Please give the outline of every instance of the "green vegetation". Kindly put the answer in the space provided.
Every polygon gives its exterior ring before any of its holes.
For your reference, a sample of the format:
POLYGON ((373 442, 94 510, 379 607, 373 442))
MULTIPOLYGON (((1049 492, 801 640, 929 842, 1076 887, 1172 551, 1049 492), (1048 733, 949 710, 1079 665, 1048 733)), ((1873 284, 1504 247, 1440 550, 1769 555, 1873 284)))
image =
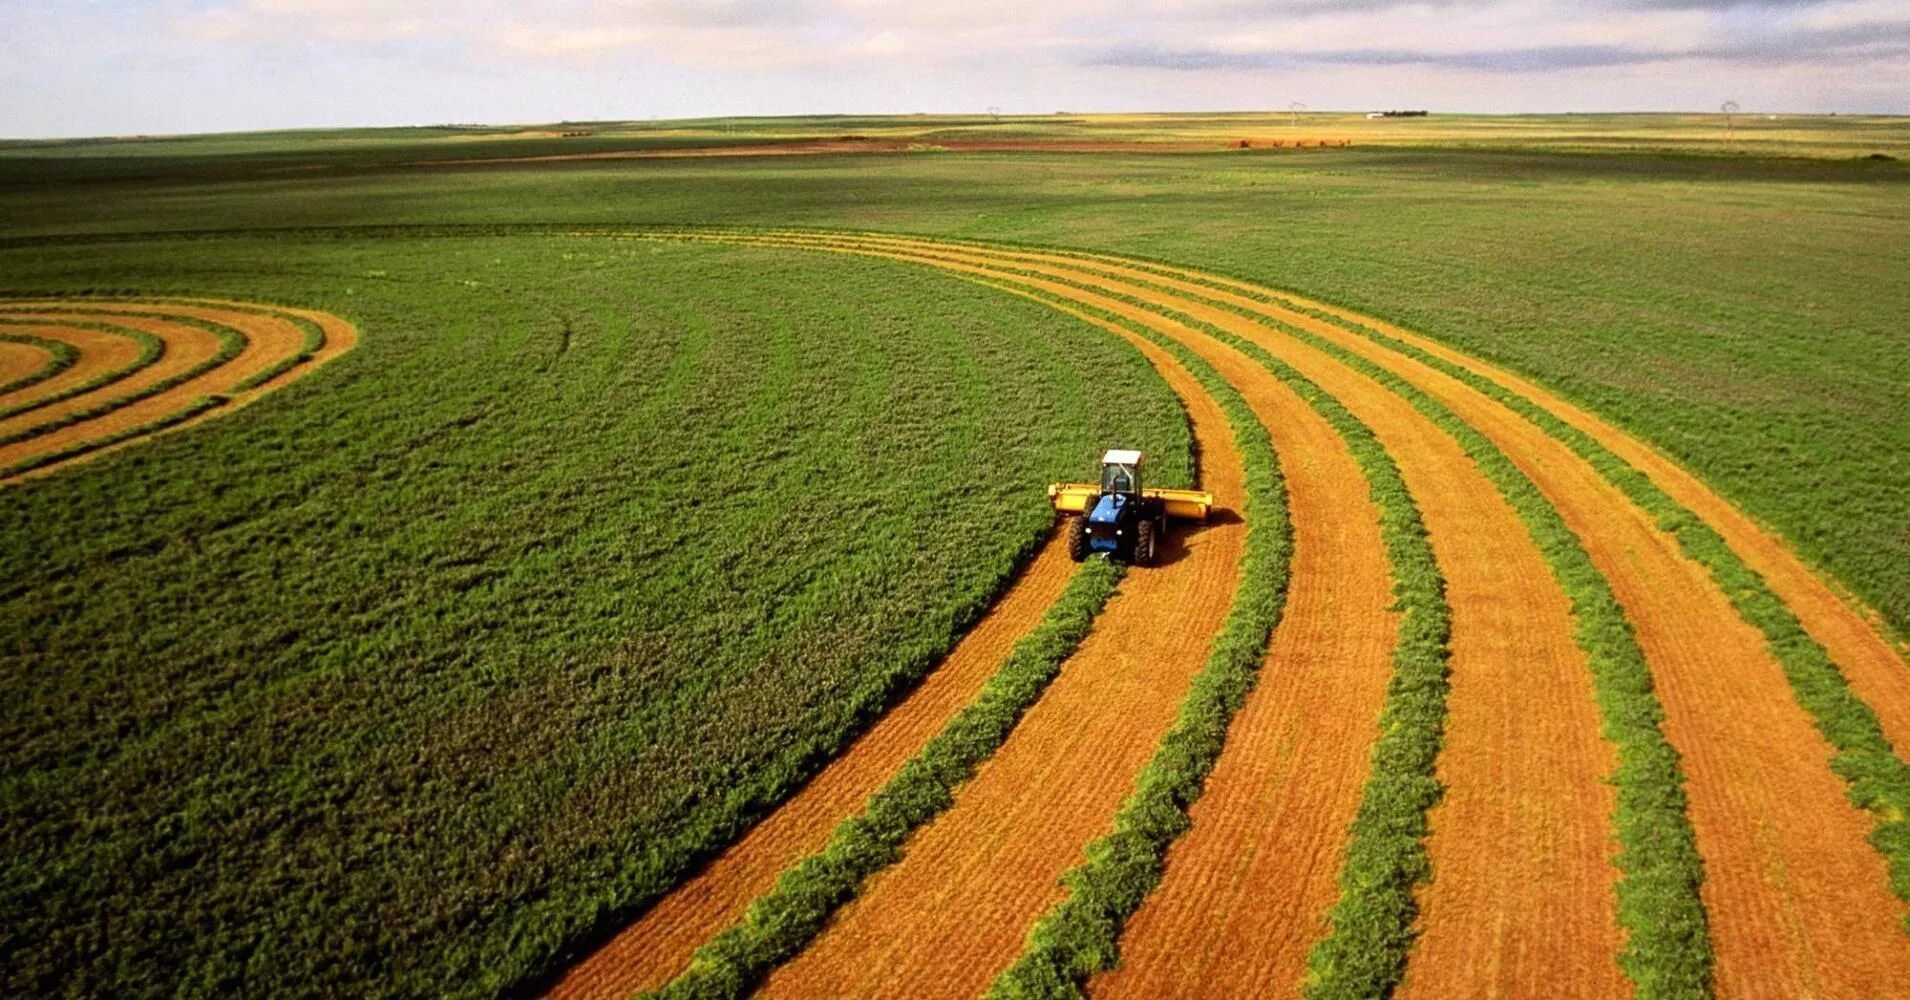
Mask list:
MULTIPOLYGON (((0 341, 26 345, 38 348, 48 353, 48 361, 37 369, 0 385, 0 396, 4 396, 46 381, 71 367, 79 358, 78 350, 63 341, 24 334, 15 334, 0 332, 0 341)), ((0 327, 9 322, 0 318, 0 327)))
POLYGON ((184 423, 230 402, 230 397, 223 394, 213 394, 195 398, 185 406, 143 423, 117 431, 111 434, 78 443, 50 452, 45 452, 4 467, 0 467, 0 480, 16 476, 50 465, 107 448, 140 437, 155 433, 184 423))
POLYGON ((1049 527, 1043 484, 1078 475, 1111 439, 1157 453, 1165 482, 1188 478, 1188 431, 1175 399, 1129 347, 1040 306, 902 265, 767 250, 548 238, 371 238, 154 241, 0 251, 0 285, 18 290, 132 289, 151 296, 210 294, 331 310, 367 331, 358 348, 316 373, 223 418, 0 493, 0 775, 9 853, 0 863, 0 965, 17 991, 131 994, 226 991, 485 995, 519 984, 621 925, 795 786, 935 662, 1049 527))
POLYGON ((1035 703, 1082 640, 1122 576, 1122 565, 1099 559, 1086 562, 1034 631, 1021 640, 973 701, 871 798, 862 813, 839 824, 826 847, 783 873, 772 891, 754 902, 742 921, 700 947, 690 967, 658 995, 669 997, 738 997, 749 993, 774 966, 800 952, 820 932, 828 917, 856 895, 867 877, 898 860, 908 835, 952 806, 957 788, 1004 743, 1024 712, 1035 703))
MULTIPOLYGON (((1278 460, 1267 432, 1240 394, 1203 360, 1172 339, 1104 314, 1101 319, 1123 326, 1167 349, 1199 380, 1227 414, 1246 475, 1244 511, 1248 527, 1232 609, 1214 642, 1208 659, 1179 706, 1176 720, 1140 773, 1135 788, 1115 816, 1112 829, 1086 846, 1087 861, 1066 873, 1067 897, 1041 917, 1029 934, 1027 949, 991 986, 990 996, 1079 996, 1081 983, 1093 972, 1113 967, 1123 926, 1162 879, 1165 851, 1190 825, 1186 810, 1197 800, 1226 740, 1229 725, 1255 682, 1270 637, 1285 606, 1293 537, 1278 460)), ((1022 293, 1053 302, 1043 293, 1022 293)))

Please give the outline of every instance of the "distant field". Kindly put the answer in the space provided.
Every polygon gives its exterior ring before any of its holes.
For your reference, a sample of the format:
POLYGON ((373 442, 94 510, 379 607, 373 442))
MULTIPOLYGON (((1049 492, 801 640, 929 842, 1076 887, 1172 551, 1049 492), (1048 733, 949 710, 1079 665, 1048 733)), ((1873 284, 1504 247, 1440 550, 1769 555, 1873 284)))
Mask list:
POLYGON ((1594 152, 1675 152, 1704 155, 1827 158, 1910 157, 1910 122, 1898 117, 1852 115, 1666 114, 1471 115, 1438 113, 1422 117, 1369 119, 1362 113, 1300 111, 1136 114, 825 116, 626 122, 571 122, 517 126, 442 126, 411 128, 300 131, 104 140, 0 141, 0 152, 57 158, 79 155, 114 159, 177 156, 282 158, 289 161, 346 163, 401 155, 410 161, 635 149, 652 150, 733 144, 860 138, 932 143, 951 140, 1203 145, 1218 148, 1244 140, 1445 148, 1478 148, 1594 152))
MULTIPOLYGON (((1185 857, 1222 858, 1255 828, 1295 834, 1265 871, 1289 890, 1254 902, 1257 922, 1303 921, 1267 959, 1321 995, 1464 986, 1481 942, 1440 914, 1496 912, 1482 873, 1534 831, 1506 802, 1569 813, 1575 870, 1522 883, 1575 901, 1560 938, 1595 955, 1601 980, 1715 985, 1805 981, 1838 945, 1888 965, 1910 880, 1903 645, 1910 602, 1910 126, 1904 119, 1775 118, 1661 115, 1407 118, 1288 114, 845 117, 471 127, 0 144, 0 298, 212 296, 336 314, 360 330, 356 348, 239 411, 0 490, 0 795, 11 852, 0 871, 0 971, 31 992, 523 993, 543 988, 800 794, 823 796, 858 735, 910 708, 918 680, 1013 591, 1052 522, 1039 487, 1088 472, 1098 448, 1128 442, 1153 452, 1158 482, 1225 483, 1227 512, 1165 566, 1079 584, 1041 643, 1002 661, 1013 693, 882 754, 912 763, 864 817, 867 788, 812 813, 803 850, 781 844, 723 916, 698 918, 657 986, 869 991, 907 967, 1086 981, 1120 938, 1137 996, 1201 964, 1185 857), (508 162, 513 158, 842 141, 917 145, 1028 141, 1028 150, 508 162), (908 892, 1012 892, 1017 910, 958 940, 908 892), (1874 614, 1894 646, 1849 623, 1757 525, 1874 614), (1753 914, 1775 897, 1820 951, 1757 950, 1753 914), (1661 495, 1626 478, 1617 451, 1664 476, 1655 448, 1698 477, 1661 495), (1561 775, 1560 798, 1519 798, 1511 775, 1561 775), (1612 426, 1582 440, 1548 408, 1573 405, 1612 426), (1828 931, 1844 898, 1866 900, 1861 936, 1828 931), (1231 141, 1304 137, 1350 147, 1225 149, 1231 141), (919 921, 885 966, 882 930, 919 921), (1821 877, 1858 895, 1798 900, 1821 877), (1440 924, 1409 952, 1421 905, 1440 924)), ((15 334, 0 357, 0 391, 59 378, 59 349, 15 334)))

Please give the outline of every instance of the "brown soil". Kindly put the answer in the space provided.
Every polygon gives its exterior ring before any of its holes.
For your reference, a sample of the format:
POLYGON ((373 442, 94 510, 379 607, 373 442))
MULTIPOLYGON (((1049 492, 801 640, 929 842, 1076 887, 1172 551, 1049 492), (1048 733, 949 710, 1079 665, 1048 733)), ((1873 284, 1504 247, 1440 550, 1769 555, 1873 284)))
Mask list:
POLYGON ((41 372, 54 361, 52 352, 34 344, 0 340, 0 385, 41 372))
MULTIPOLYGON (((771 996, 976 995, 1019 953, 1026 928, 1060 897, 1059 875, 1082 860, 1083 845, 1105 829, 1166 728, 1231 604, 1245 529, 1239 519, 1222 516, 1199 528, 1177 527, 1162 565, 1130 574, 1102 614, 1094 630, 997 754, 960 790, 955 806, 913 837, 902 861, 876 876, 809 949, 773 974, 764 990, 771 996)), ((1203 486, 1215 493, 1222 508, 1239 508, 1244 476, 1224 416, 1190 376, 1162 350, 1134 339, 1187 405, 1202 460, 1203 486)))
POLYGON ((1590 413, 1513 374, 1461 354, 1420 335, 1374 320, 1361 318, 1324 305, 1297 300, 1312 308, 1347 317, 1474 371, 1531 400, 1592 437, 1651 478, 1661 489, 1716 530, 1739 557, 1760 574, 1845 674, 1855 692, 1877 713, 1887 738, 1900 752, 1910 748, 1910 667, 1875 623, 1875 614, 1844 598, 1833 586, 1811 570, 1774 533, 1764 529, 1670 459, 1590 413))
MULTIPOLYGON (((188 370, 216 355, 220 346, 217 336, 210 331, 162 319, 130 316, 112 316, 114 325, 153 334, 166 342, 166 352, 157 361, 118 380, 75 397, 45 405, 0 422, 0 435, 9 434, 104 405, 188 370)), ((6 467, 33 455, 60 449, 87 438, 110 433, 92 429, 98 421, 90 421, 0 448, 0 467, 6 467)), ((83 322, 102 318, 90 305, 85 312, 66 311, 16 315, 55 322, 63 320, 83 322)), ((147 401, 162 414, 178 407, 180 403, 164 403, 170 392, 147 401)), ((76 368, 87 363, 84 356, 76 368)), ((99 420, 112 419, 111 412, 99 420)), ((139 409, 154 410, 151 405, 139 409)))
MULTIPOLYGON (((138 344, 128 338, 90 329, 81 329, 57 325, 38 327, 9 325, 4 329, 62 341, 77 347, 82 352, 74 364, 50 379, 0 397, 0 408, 8 409, 42 399, 47 399, 108 373, 123 369, 136 361, 141 351, 138 344)), ((0 426, 13 426, 9 421, 0 426)))
MULTIPOLYGON (((326 330, 327 342, 311 363, 300 365, 265 385, 237 395, 231 403, 166 429, 166 433, 233 410, 300 376, 355 345, 356 332, 348 323, 321 313, 205 300, 163 302, 53 301, 0 303, 0 316, 46 318, 52 321, 105 321, 121 327, 144 330, 167 340, 167 352, 159 361, 101 389, 0 422, 0 432, 33 425, 117 399, 202 363, 217 353, 219 345, 214 333, 164 317, 189 317, 243 331, 248 344, 236 358, 153 397, 119 407, 99 417, 0 448, 0 468, 160 420, 206 395, 233 394, 235 385, 301 351, 303 337, 298 327, 283 317, 288 314, 314 319, 326 330)), ((140 437, 33 470, 35 477, 148 438, 140 437)), ((89 349, 69 372, 48 383, 73 384, 66 378, 78 369, 96 374, 113 366, 102 366, 89 349)), ((102 349, 129 341, 95 333, 102 349)))
POLYGON ((837 825, 851 816, 973 698, 1016 643, 1032 629, 1066 586, 1074 568, 1057 533, 977 625, 973 627, 922 684, 801 789, 689 881, 685 882, 582 962, 571 968, 549 993, 555 997, 628 997, 662 986, 686 967, 695 949, 714 934, 739 920, 751 902, 766 892, 784 869, 822 848, 837 825))
MULTIPOLYGON (((1410 983, 1436 995, 1477 995, 1555 989, 1558 970, 1572 969, 1575 989, 1596 997, 1622 991, 1609 817, 1617 804, 1606 779, 1616 767, 1615 754, 1599 737, 1599 717, 1584 656, 1574 643, 1569 602, 1511 507, 1451 438, 1396 395, 1318 351, 1223 309, 1055 263, 1066 258, 994 254, 1024 270, 1069 277, 1187 315, 1259 343, 1331 393, 1373 429, 1400 467, 1425 520, 1453 610, 1451 711, 1439 776, 1451 789, 1434 815, 1430 851, 1438 878, 1423 896, 1426 917, 1410 983)), ((1124 970, 1094 982, 1092 992, 1146 995, 1202 987, 1235 994, 1292 988, 1333 899, 1344 830, 1352 818, 1388 669, 1392 632, 1380 618, 1327 638, 1327 643, 1287 650, 1276 636, 1275 656, 1291 651, 1294 673, 1271 659, 1194 814, 1196 826, 1170 853, 1168 878, 1123 937, 1124 970), (1291 786, 1254 770, 1274 764, 1269 747, 1286 749, 1307 763, 1291 786), (1276 843, 1241 843, 1241 830, 1280 830, 1276 843), (1348 664, 1367 664, 1363 691, 1348 664), (1270 880, 1283 884, 1277 897, 1256 890, 1270 880)), ((1276 378, 1244 355, 1191 330, 1161 328, 1198 350, 1254 402, 1289 396, 1276 378)), ((1364 480, 1354 476, 1318 498, 1317 515, 1345 527, 1348 498, 1364 494, 1364 480)), ((1360 546, 1340 541, 1316 557, 1355 577, 1360 546)), ((1293 396, 1286 406, 1261 411, 1267 427, 1286 427, 1312 411, 1293 396)), ((1378 559, 1378 608, 1386 606, 1384 554, 1369 524, 1371 558, 1378 559)), ((1300 483, 1292 482, 1297 534, 1303 532, 1300 483)), ((936 254, 968 262, 992 259, 938 248, 936 254)), ((1307 550, 1302 533, 1296 543, 1296 581, 1307 550)), ((931 249, 931 244, 881 240, 881 245, 931 249)), ((1133 310, 1107 299, 1102 309, 1133 310)))
POLYGON ((1719 993, 1729 995, 1866 996, 1910 967, 1910 939, 1900 928, 1905 906, 1889 892, 1884 860, 1867 842, 1871 819, 1846 800, 1844 784, 1828 767, 1829 745, 1814 728, 1756 630, 1741 620, 1704 569, 1683 556, 1673 538, 1559 441, 1463 383, 1351 333, 1301 314, 1256 307, 1356 350, 1422 387, 1492 439, 1543 491, 1581 540, 1626 609, 1649 661, 1666 712, 1665 733, 1683 756, 1692 821, 1708 874, 1704 891, 1718 963, 1719 993))

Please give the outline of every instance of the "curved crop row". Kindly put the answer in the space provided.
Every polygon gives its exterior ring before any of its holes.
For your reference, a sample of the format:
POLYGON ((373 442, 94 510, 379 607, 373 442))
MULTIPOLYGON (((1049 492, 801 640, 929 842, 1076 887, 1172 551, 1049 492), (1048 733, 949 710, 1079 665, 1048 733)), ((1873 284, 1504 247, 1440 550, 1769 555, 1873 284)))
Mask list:
MULTIPOLYGON (((1515 410, 1569 446, 1669 530, 1689 557, 1706 567, 1744 620, 1758 628, 1820 732, 1838 751, 1832 766, 1849 784, 1850 800, 1876 817, 1872 842, 1890 865, 1892 887, 1899 898, 1910 903, 1910 766, 1893 748, 1875 711, 1851 689, 1850 681, 1789 608, 1710 525, 1671 498, 1660 486, 1590 435, 1534 403, 1483 376, 1370 328, 1345 323, 1354 331, 1453 376, 1515 410)), ((1902 919, 1910 931, 1910 913, 1902 919)))
MULTIPOLYGON (((237 402, 247 402, 292 374, 349 349, 356 337, 349 324, 323 314, 240 303, 186 299, 89 299, 0 301, 0 322, 93 331, 129 337, 140 346, 139 356, 77 383, 9 407, 0 418, 29 418, 0 437, 0 479, 9 479, 85 456, 186 423, 237 402), (194 361, 183 357, 174 369, 116 393, 114 388, 163 363, 170 364, 169 343, 189 330, 210 333, 217 347, 194 361)), ((72 363, 85 364, 84 350, 72 363)))
POLYGON ((1619 918, 1629 935, 1619 961, 1644 997, 1695 997, 1709 994, 1712 956, 1699 889, 1704 874, 1689 821, 1678 756, 1661 731, 1663 710, 1654 693, 1649 666, 1608 582, 1599 574, 1574 533, 1526 475, 1488 439, 1447 408, 1400 377, 1303 330, 1262 318, 1388 387, 1453 436, 1513 506, 1539 544, 1551 570, 1572 598, 1576 641, 1587 653, 1608 737, 1619 748, 1619 766, 1611 778, 1619 793, 1615 827, 1623 848, 1616 861, 1626 875, 1618 882, 1619 918))
MULTIPOLYGON (((130 339, 138 348, 138 354, 127 363, 103 372, 75 385, 62 388, 52 394, 26 400, 0 410, 0 420, 5 420, 93 392, 129 377, 161 360, 166 350, 166 341, 150 332, 100 323, 61 321, 63 327, 86 330, 130 339)), ((0 323, 25 325, 34 321, 0 318, 0 323)), ((74 352, 74 364, 78 362, 84 354, 71 345, 59 342, 74 352)))
POLYGON ((38 368, 0 385, 0 398, 54 377, 72 366, 79 359, 79 351, 71 345, 59 340, 23 334, 0 334, 0 341, 33 347, 48 353, 48 360, 38 368))

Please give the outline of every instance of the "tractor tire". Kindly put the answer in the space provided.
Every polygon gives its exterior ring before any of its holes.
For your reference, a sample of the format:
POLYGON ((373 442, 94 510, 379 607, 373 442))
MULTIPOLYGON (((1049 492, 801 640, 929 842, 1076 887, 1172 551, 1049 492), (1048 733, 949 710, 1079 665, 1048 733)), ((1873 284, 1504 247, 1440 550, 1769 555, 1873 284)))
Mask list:
POLYGON ((1149 566, 1154 564, 1157 553, 1157 531, 1155 521, 1143 521, 1138 525, 1134 544, 1134 565, 1149 566))
POLYGON ((1068 553, 1071 559, 1078 563, 1084 561, 1090 553, 1090 540, 1088 534, 1088 523, 1085 517, 1069 519, 1065 530, 1068 532, 1068 553))

